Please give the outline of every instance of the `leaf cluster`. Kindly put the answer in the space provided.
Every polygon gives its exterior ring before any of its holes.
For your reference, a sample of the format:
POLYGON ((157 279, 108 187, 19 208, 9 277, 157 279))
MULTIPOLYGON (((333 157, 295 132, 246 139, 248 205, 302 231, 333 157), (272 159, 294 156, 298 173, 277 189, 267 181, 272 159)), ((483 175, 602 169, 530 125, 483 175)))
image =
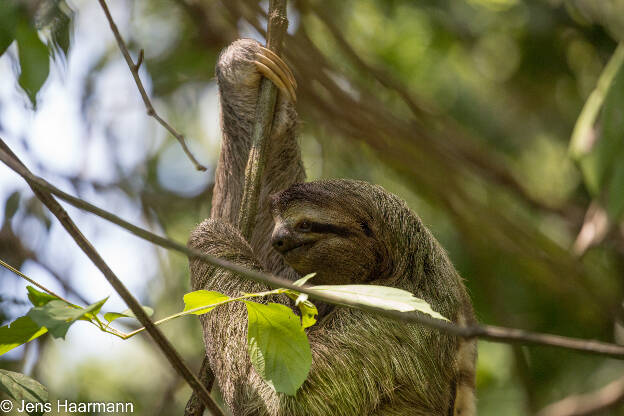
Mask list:
MULTIPOLYGON (((207 314, 219 306, 236 301, 244 302, 248 314, 247 347, 251 363, 262 378, 275 390, 290 395, 295 395, 297 390, 307 378, 312 361, 310 348, 305 329, 315 324, 318 311, 307 295, 293 290, 283 288, 264 292, 245 294, 238 297, 231 297, 216 291, 199 290, 184 295, 185 306, 183 311, 155 322, 161 324, 182 316, 207 314), (301 315, 296 315, 290 307, 277 303, 258 303, 251 299, 284 294, 294 301, 301 315)), ((92 324, 102 331, 127 339, 141 332, 144 328, 126 334, 109 326, 112 322, 120 318, 135 318, 131 311, 105 313, 102 319, 98 316, 108 297, 83 308, 47 293, 27 285, 28 297, 33 306, 27 314, 0 328, 0 355, 37 338, 49 332, 54 338, 65 338, 68 330, 74 323, 82 320, 92 324)), ((403 290, 390 287, 363 285, 310 286, 318 292, 340 297, 346 302, 352 302, 405 312, 419 311, 435 318, 446 320, 443 316, 432 310, 428 303, 403 290)), ((304 284, 315 274, 310 274, 295 282, 298 287, 304 284)), ((149 316, 154 312, 150 307, 143 307, 149 316)))

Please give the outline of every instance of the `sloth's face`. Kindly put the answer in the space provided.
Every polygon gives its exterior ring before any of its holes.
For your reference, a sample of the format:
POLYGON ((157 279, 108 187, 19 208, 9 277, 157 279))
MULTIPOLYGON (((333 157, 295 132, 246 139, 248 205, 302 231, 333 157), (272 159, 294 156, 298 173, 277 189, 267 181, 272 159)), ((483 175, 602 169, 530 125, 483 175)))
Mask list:
POLYGON ((298 201, 288 206, 283 212, 274 212, 275 224, 271 238, 273 247, 284 256, 286 262, 302 276, 311 273, 317 273, 310 283, 315 284, 339 284, 362 283, 371 279, 379 259, 377 244, 368 225, 349 216, 346 212, 349 208, 338 210, 320 207, 315 204, 309 204, 304 201, 298 201))

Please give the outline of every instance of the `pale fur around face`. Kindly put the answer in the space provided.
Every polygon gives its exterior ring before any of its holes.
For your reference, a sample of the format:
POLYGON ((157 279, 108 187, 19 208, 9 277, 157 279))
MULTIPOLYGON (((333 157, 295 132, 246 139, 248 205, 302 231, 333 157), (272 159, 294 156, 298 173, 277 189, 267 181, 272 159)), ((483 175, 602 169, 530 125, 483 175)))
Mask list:
MULTIPOLYGON (((463 403, 462 416, 475 414, 470 408, 474 386, 474 363, 476 352, 474 341, 463 342, 425 327, 376 318, 371 314, 339 307, 322 323, 308 329, 313 359, 309 377, 295 397, 276 393, 253 371, 246 352, 246 313, 243 305, 229 305, 202 316, 206 352, 225 400, 235 415, 346 415, 421 415, 450 416, 457 412, 456 404, 463 403)), ((337 215, 366 218, 371 231, 386 254, 380 261, 379 273, 371 277, 372 283, 401 287, 428 301, 434 309, 455 322, 469 322, 473 320, 471 304, 462 282, 442 249, 420 220, 400 199, 377 186, 358 181, 334 180, 292 185, 303 181, 303 170, 294 133, 295 122, 294 109, 282 100, 278 105, 278 125, 272 140, 270 163, 261 197, 258 224, 249 245, 235 228, 245 163, 249 147, 249 122, 254 113, 259 79, 249 60, 256 45, 255 41, 243 40, 235 43, 222 54, 217 70, 223 114, 224 143, 217 174, 211 219, 203 221, 193 232, 188 243, 191 247, 238 263, 249 268, 268 271, 292 279, 298 276, 270 246, 272 222, 269 210, 269 194, 291 188, 273 197, 273 211, 278 214, 295 200, 303 204, 322 204, 337 215)), ((217 290, 232 296, 267 289, 261 285, 247 281, 196 260, 191 260, 191 276, 193 289, 217 290)), ((358 252, 341 254, 351 262, 358 259, 358 252)))

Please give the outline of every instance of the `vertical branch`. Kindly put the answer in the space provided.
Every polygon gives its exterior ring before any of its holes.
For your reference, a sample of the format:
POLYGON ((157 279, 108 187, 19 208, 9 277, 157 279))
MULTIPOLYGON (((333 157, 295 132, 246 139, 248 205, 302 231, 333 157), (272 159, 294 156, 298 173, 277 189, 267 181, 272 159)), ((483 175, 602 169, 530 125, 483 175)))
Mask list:
MULTIPOLYGON (((269 139, 273 120, 278 88, 267 78, 262 78, 260 86, 255 119, 252 134, 252 144, 245 172, 245 182, 239 217, 239 226, 242 234, 247 240, 251 236, 258 208, 258 203, 263 173, 266 163, 266 157, 270 143, 269 139)), ((269 4, 269 15, 267 35, 267 48, 279 55, 282 48, 282 42, 285 35, 288 22, 286 15, 286 0, 271 0, 269 4)))
MULTIPOLYGON (((240 230, 245 239, 250 239, 255 223, 263 174, 270 143, 270 136, 274 115, 277 96, 277 88, 269 79, 262 77, 252 133, 252 143, 245 172, 245 180, 238 220, 240 230)), ((266 47, 278 55, 280 54, 288 23, 286 9, 286 0, 269 0, 269 15, 267 33, 267 43, 266 47)), ((186 406, 185 416, 198 416, 202 415, 204 408, 194 391, 186 406)), ((200 371, 200 377, 207 387, 211 387, 214 382, 214 375, 210 368, 208 358, 204 357, 200 371)))

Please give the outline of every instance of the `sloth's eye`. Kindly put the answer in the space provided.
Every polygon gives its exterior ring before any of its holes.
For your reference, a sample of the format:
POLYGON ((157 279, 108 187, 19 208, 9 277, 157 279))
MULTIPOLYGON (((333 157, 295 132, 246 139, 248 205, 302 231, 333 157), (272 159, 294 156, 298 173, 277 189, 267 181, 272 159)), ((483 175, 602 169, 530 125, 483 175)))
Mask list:
POLYGON ((309 221, 305 221, 306 220, 299 222, 296 228, 298 230, 296 231, 307 232, 311 230, 311 224, 309 221))

